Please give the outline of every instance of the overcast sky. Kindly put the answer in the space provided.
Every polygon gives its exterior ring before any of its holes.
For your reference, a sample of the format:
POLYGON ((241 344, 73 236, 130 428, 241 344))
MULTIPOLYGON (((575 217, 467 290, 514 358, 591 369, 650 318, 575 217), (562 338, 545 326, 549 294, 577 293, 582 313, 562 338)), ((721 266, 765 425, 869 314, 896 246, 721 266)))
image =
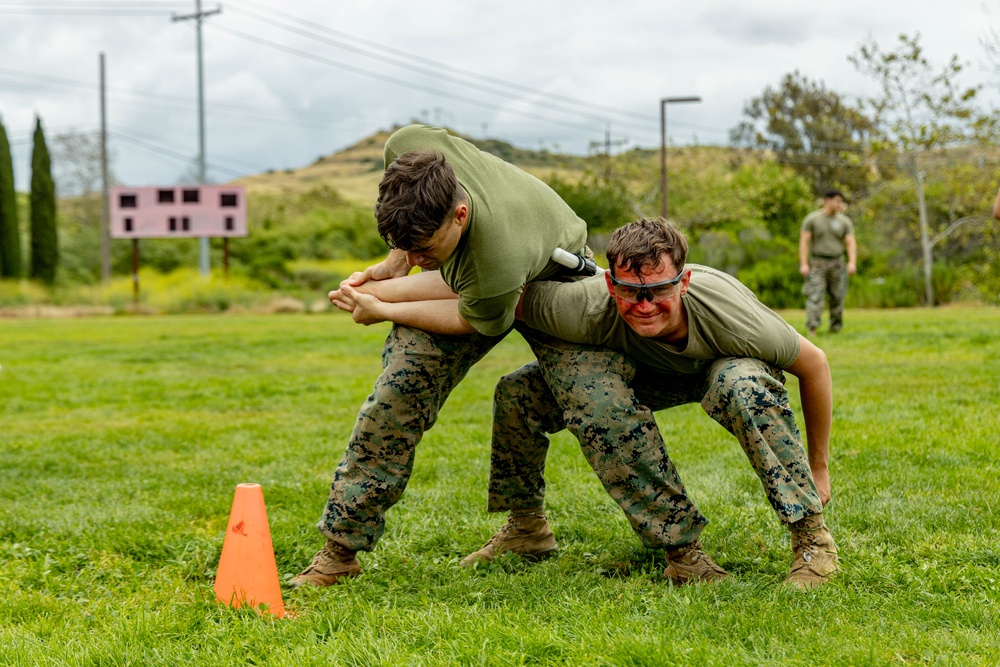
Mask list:
MULTIPOLYGON (((222 10, 203 19, 208 177, 215 183, 270 169, 299 168, 382 129, 414 119, 446 125, 468 135, 501 138, 519 146, 585 154, 608 134, 615 149, 659 146, 659 101, 662 97, 701 96, 702 103, 670 105, 667 130, 672 143, 726 144, 745 102, 795 69, 852 98, 874 92, 873 85, 846 60, 869 35, 888 51, 901 33, 919 33, 929 59, 942 65, 954 53, 970 65, 964 84, 990 82, 981 41, 990 29, 1000 30, 1000 0, 846 0, 808 3, 797 0, 619 0, 610 3, 581 0, 382 0, 345 2, 325 0, 226 0, 202 3, 203 12, 222 10)), ((18 189, 28 188, 33 117, 39 114, 49 139, 64 131, 95 132, 99 129, 99 53, 106 54, 108 121, 116 177, 127 185, 168 185, 194 173, 198 146, 196 32, 193 21, 173 21, 172 16, 194 14, 195 0, 0 0, 0 114, 12 143, 18 189)))

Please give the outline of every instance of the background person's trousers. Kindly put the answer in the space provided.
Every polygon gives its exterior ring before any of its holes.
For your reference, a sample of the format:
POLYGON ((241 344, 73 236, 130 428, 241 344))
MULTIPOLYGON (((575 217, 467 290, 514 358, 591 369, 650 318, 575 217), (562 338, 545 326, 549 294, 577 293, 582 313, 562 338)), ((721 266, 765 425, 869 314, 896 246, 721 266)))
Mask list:
POLYGON ((808 330, 818 330, 821 324, 825 297, 829 295, 830 313, 830 331, 840 331, 843 325, 844 303, 848 287, 848 277, 844 257, 826 258, 812 256, 810 260, 810 272, 803 287, 803 291, 807 298, 806 309, 807 320, 806 325, 808 330))

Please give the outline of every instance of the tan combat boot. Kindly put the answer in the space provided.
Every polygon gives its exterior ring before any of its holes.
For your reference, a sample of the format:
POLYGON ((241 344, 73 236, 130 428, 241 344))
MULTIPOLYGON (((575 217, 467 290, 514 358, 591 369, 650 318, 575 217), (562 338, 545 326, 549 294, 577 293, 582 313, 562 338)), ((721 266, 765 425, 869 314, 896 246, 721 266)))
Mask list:
POLYGON ((794 558, 790 573, 784 583, 804 590, 817 587, 830 581, 839 569, 837 549, 831 534, 824 521, 821 513, 796 522, 790 530, 791 536, 791 544, 794 558))
POLYGON ((307 584, 318 586, 329 586, 337 583, 341 578, 358 576, 361 572, 360 565, 354 552, 328 539, 326 546, 315 555, 310 565, 297 576, 290 580, 289 585, 294 588, 307 584))
POLYGON ((691 543, 677 547, 667 547, 665 553, 668 565, 664 572, 665 577, 677 585, 682 585, 687 583, 710 582, 721 580, 729 576, 703 549, 699 539, 691 543))
POLYGON ((520 555, 523 559, 534 562, 552 555, 557 549, 553 533, 547 522, 546 516, 542 513, 527 515, 516 515, 511 512, 505 525, 479 550, 462 559, 460 563, 461 567, 469 567, 478 562, 487 562, 506 552, 512 552, 520 555))

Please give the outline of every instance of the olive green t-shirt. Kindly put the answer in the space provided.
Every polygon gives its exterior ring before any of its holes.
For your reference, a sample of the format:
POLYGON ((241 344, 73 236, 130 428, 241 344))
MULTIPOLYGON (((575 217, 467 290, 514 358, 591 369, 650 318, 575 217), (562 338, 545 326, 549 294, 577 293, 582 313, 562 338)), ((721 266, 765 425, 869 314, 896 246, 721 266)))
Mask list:
POLYGON ((638 335, 620 316, 602 275, 571 283, 540 281, 527 285, 522 306, 525 323, 530 327, 570 342, 603 346, 626 354, 639 362, 661 372, 689 374, 698 373, 706 363, 722 357, 747 357, 759 359, 782 368, 788 368, 799 355, 800 338, 796 331, 776 313, 762 304, 751 291, 733 277, 705 266, 690 264, 691 276, 688 292, 682 297, 688 321, 688 339, 682 347, 638 335))
POLYGON ((467 228, 454 253, 440 267, 442 278, 459 297, 459 313, 479 332, 488 335, 501 335, 513 324, 515 308, 524 286, 528 281, 553 277, 563 269, 549 259, 556 246, 578 254, 586 246, 587 226, 556 193, 539 179, 443 130, 420 125, 411 125, 396 131, 386 142, 384 155, 386 166, 408 150, 430 150, 442 154, 454 170, 461 185, 469 195, 469 219, 467 228))
POLYGON ((809 214, 802 222, 801 232, 811 232, 811 254, 826 257, 834 257, 843 256, 845 249, 844 240, 846 236, 854 234, 852 222, 848 217, 840 213, 830 216, 826 215, 821 209, 809 214))

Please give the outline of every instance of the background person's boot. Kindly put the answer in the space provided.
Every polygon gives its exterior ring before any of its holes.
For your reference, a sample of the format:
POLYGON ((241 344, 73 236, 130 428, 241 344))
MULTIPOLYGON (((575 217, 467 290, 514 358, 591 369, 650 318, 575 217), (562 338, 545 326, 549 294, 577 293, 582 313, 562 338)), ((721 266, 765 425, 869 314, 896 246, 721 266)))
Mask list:
POLYGON ((839 568, 837 549, 831 534, 824 521, 821 513, 799 521, 790 527, 792 549, 794 558, 790 573, 784 583, 804 590, 814 588, 826 583, 834 577, 839 568))
POLYGON ((726 571, 717 564, 713 560, 703 549, 699 539, 689 544, 676 547, 667 547, 665 551, 668 566, 664 571, 664 576, 677 585, 682 585, 687 583, 710 582, 721 580, 729 576, 726 571))
POLYGON ((524 560, 537 561, 552 555, 557 549, 553 533, 544 514, 540 512, 528 515, 517 515, 511 512, 505 525, 479 550, 463 558, 459 565, 469 567, 478 562, 487 562, 506 552, 518 553, 524 560))
POLYGON ((326 546, 317 553, 308 567, 290 581, 289 585, 296 588, 306 584, 318 586, 329 586, 337 583, 343 577, 355 577, 361 573, 361 568, 354 552, 328 539, 326 546))

